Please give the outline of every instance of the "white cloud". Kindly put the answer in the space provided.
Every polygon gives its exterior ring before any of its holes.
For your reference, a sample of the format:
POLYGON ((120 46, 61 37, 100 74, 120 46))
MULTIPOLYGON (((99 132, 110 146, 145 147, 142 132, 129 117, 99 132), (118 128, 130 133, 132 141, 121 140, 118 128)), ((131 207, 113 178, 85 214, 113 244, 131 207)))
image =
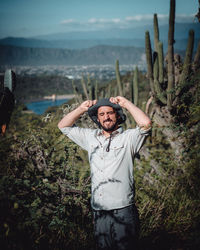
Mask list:
POLYGON ((195 14, 185 15, 187 14, 179 14, 177 15, 176 16, 176 22, 184 22, 182 23, 186 22, 184 23, 191 22, 189 23, 194 22, 195 16, 195 14))
POLYGON ((117 23, 115 24, 120 23, 121 23, 121 19, 117 18, 113 18, 115 19, 111 19, 113 23, 117 23))
POLYGON ((94 24, 92 23, 97 23, 97 19, 96 18, 92 18, 88 20, 88 23, 94 24))
POLYGON ((99 19, 93 18, 92 18, 87 21, 87 22, 91 24, 106 24, 115 23, 113 24, 117 23, 119 23, 122 21, 118 18, 108 19, 101 18, 99 19))
POLYGON ((63 20, 62 19, 61 24, 71 24, 76 23, 78 22, 73 19, 65 19, 67 20, 63 20))
POLYGON ((119 18, 114 18, 108 19, 102 18, 96 19, 98 18, 91 18, 86 21, 80 21, 73 19, 69 19, 63 20, 59 23, 61 24, 68 30, 95 30, 107 28, 121 27, 122 24, 124 24, 124 20, 122 20, 119 18))
MULTIPOLYGON (((135 26, 153 23, 153 14, 147 14, 143 15, 141 14, 140 14, 132 16, 128 16, 123 19, 117 18, 109 18, 111 19, 100 18, 98 19, 93 17, 85 21, 79 21, 74 19, 70 19, 62 20, 60 23, 65 26, 68 30, 72 29, 79 30, 95 30, 107 28, 128 28, 135 27, 135 26)), ((195 14, 192 15, 178 14, 176 16, 176 22, 193 22, 195 14)), ((169 16, 166 14, 157 14, 159 24, 169 23, 168 22, 169 16)))
POLYGON ((140 21, 147 20, 151 20, 153 16, 152 14, 147 14, 145 15, 138 15, 126 17, 125 19, 127 22, 134 21, 140 21))

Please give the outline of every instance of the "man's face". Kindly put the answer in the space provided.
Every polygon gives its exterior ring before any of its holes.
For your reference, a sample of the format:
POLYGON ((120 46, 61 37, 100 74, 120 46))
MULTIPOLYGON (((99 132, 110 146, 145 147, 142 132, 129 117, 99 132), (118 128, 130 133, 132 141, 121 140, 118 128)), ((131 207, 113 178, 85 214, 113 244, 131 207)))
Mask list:
POLYGON ((98 120, 101 125, 102 129, 106 131, 114 131, 116 129, 117 125, 117 116, 115 111, 112 107, 108 106, 101 106, 103 107, 99 107, 98 112, 98 120))

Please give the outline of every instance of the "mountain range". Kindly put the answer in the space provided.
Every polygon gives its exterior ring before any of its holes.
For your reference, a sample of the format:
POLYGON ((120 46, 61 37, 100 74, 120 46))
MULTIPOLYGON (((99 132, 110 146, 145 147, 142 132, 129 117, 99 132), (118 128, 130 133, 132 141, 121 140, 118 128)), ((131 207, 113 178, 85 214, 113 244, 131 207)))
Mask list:
MULTIPOLYGON (((149 30, 152 42, 153 40, 153 25, 148 25, 127 29, 115 29, 109 30, 91 31, 87 31, 71 32, 51 34, 28 38, 23 38, 7 37, 0 40, 0 45, 8 45, 24 47, 37 48, 55 48, 78 49, 82 49, 89 48, 100 45, 128 46, 144 47, 145 41, 144 42, 145 35, 145 31, 149 30)), ((187 43, 189 29, 193 29, 195 32, 195 49, 197 45, 197 42, 200 38, 200 23, 175 23, 175 48, 182 50, 185 50, 187 43)), ((161 42, 162 40, 164 47, 165 51, 167 47, 168 25, 161 25, 159 29, 160 37, 161 42)))
MULTIPOLYGON (((45 65, 49 64, 54 65, 69 65, 114 64, 115 60, 119 59, 121 64, 144 64, 145 58, 144 52, 145 42, 144 38, 146 30, 149 30, 152 42, 153 42, 153 27, 149 25, 135 28, 133 29, 116 29, 104 31, 89 31, 61 33, 29 38, 18 38, 8 37, 0 40, 0 65, 45 65)), ((196 50, 198 42, 200 39, 200 24, 196 23, 184 24, 176 23, 175 28, 175 42, 174 46, 176 51, 183 55, 187 45, 188 35, 189 30, 193 29, 195 33, 194 51, 196 50)), ((168 25, 162 25, 159 30, 160 34, 160 39, 163 43, 164 51, 165 53, 167 49, 168 25)))
POLYGON ((4 45, 0 45, 0 65, 32 65, 36 66, 39 65, 68 65, 72 66, 79 65, 90 65, 94 64, 99 65, 104 64, 114 64, 117 59, 119 59, 121 64, 140 64, 144 63, 145 57, 143 48, 130 47, 108 46, 98 46, 86 49, 76 50, 63 49, 49 48, 34 48, 20 47, 4 45))

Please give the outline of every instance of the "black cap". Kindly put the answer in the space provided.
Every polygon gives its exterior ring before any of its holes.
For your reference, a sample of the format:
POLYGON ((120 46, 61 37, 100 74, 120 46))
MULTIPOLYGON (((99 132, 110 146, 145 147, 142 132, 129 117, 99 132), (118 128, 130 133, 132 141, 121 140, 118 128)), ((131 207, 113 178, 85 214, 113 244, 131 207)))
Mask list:
POLYGON ((126 115, 124 114, 122 109, 120 105, 119 104, 115 104, 109 101, 109 99, 105 98, 100 100, 94 105, 92 106, 88 109, 88 114, 93 121, 98 125, 100 125, 100 123, 98 121, 98 115, 97 117, 98 108, 104 106, 109 106, 113 108, 117 113, 119 115, 118 124, 120 124, 124 122, 125 122, 126 118, 126 115))

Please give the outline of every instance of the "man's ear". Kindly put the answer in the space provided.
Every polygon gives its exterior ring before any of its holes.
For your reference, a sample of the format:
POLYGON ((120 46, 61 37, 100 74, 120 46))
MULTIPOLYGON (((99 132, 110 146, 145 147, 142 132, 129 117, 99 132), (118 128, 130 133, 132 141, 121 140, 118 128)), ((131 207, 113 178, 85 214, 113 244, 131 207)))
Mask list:
POLYGON ((118 113, 116 116, 117 124, 120 119, 120 115, 118 113))

